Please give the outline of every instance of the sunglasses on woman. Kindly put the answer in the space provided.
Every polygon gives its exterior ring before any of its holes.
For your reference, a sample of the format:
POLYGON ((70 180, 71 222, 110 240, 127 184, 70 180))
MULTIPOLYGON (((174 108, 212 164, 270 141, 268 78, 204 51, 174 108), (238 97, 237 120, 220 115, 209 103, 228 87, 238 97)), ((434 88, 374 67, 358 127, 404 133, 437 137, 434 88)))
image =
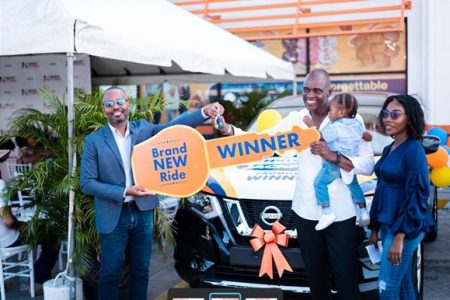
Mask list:
POLYGON ((380 114, 382 118, 382 119, 386 119, 390 116, 391 119, 394 120, 398 119, 401 115, 405 114, 407 114, 398 110, 389 111, 385 109, 381 111, 380 114))
POLYGON ((122 99, 120 98, 115 101, 113 100, 105 100, 104 102, 104 106, 107 108, 113 108, 116 103, 118 106, 122 106, 126 103, 127 99, 122 99))

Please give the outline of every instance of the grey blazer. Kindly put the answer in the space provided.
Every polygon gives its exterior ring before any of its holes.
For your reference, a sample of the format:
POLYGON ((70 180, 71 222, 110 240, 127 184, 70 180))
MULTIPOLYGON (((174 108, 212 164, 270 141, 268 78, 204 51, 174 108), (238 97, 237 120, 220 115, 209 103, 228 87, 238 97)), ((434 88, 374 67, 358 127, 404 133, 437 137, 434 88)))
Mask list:
MULTIPOLYGON (((119 150, 110 128, 107 123, 104 127, 92 133, 85 138, 80 170, 80 181, 81 191, 88 195, 94 196, 96 220, 96 228, 99 233, 111 233, 117 225, 120 215, 123 202, 125 187, 125 176, 124 169, 119 150)), ((154 125, 143 119, 137 121, 129 122, 132 147, 148 139, 166 127, 173 125, 185 125, 193 127, 202 124, 205 120, 200 110, 192 113, 185 113, 171 122, 163 124, 154 125)), ((158 196, 144 196, 142 197, 136 197, 136 203, 140 211, 144 211, 153 209, 159 205, 158 196)), ((134 185, 134 179, 132 181, 134 185)))

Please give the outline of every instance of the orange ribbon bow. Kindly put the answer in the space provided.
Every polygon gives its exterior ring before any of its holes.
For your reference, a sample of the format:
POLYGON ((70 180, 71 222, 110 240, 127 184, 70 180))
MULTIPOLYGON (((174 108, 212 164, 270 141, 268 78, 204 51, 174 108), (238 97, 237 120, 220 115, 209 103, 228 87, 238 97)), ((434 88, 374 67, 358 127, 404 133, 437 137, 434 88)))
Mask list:
POLYGON ((259 278, 266 274, 273 280, 273 275, 272 256, 275 263, 279 276, 282 277, 284 270, 293 272, 291 267, 283 255, 278 246, 279 245, 286 247, 288 246, 289 236, 281 233, 287 228, 277 221, 273 225, 270 232, 266 232, 257 224, 254 225, 251 235, 255 237, 255 238, 249 241, 255 253, 265 245, 265 247, 260 269, 259 278))

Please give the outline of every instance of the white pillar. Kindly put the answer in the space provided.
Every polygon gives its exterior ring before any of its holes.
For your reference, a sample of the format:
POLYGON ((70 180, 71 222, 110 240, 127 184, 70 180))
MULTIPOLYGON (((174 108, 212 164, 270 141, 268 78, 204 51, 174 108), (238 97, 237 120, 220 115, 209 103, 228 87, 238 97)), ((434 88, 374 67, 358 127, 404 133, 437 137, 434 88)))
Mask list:
POLYGON ((431 125, 450 125, 450 105, 448 105, 448 87, 450 83, 450 75, 448 74, 450 70, 450 19, 447 14, 450 9, 450 1, 446 0, 416 0, 412 2, 412 10, 408 12, 408 93, 413 94, 417 94, 422 98, 424 103, 427 123, 431 125))

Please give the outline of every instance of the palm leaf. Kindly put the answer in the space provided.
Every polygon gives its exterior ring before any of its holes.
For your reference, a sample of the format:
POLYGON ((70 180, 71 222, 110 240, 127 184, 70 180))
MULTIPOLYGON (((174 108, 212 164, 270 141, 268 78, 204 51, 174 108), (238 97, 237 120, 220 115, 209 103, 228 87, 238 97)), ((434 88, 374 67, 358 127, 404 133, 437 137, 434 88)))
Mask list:
POLYGON ((158 207, 154 209, 154 220, 155 224, 154 229, 154 240, 158 243, 161 254, 162 253, 164 260, 168 259, 169 255, 167 250, 175 246, 175 237, 176 229, 173 223, 174 221, 172 217, 167 213, 163 210, 158 207))

